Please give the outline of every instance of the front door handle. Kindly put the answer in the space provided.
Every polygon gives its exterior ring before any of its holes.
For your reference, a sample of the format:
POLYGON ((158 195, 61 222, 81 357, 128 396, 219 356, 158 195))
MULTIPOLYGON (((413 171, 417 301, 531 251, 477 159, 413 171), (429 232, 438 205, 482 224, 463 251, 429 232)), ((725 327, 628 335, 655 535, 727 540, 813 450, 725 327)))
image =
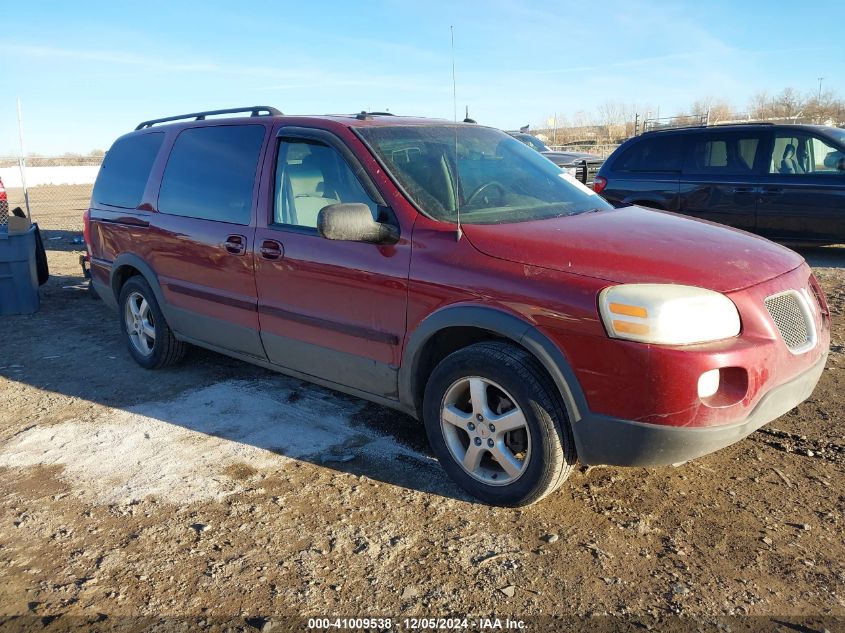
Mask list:
POLYGON ((761 192, 762 195, 770 195, 770 196, 783 194, 783 188, 777 187, 762 187, 761 192))
POLYGON ((738 186, 731 189, 732 193, 737 194, 747 194, 754 193, 759 190, 755 187, 747 186, 749 187, 738 186))
POLYGON ((264 240, 259 250, 260 254, 264 259, 273 260, 281 258, 284 252, 283 246, 278 242, 274 240, 264 240))
POLYGON ((242 255, 246 250, 246 237, 239 235, 229 235, 226 239, 223 245, 227 252, 236 255, 242 255))

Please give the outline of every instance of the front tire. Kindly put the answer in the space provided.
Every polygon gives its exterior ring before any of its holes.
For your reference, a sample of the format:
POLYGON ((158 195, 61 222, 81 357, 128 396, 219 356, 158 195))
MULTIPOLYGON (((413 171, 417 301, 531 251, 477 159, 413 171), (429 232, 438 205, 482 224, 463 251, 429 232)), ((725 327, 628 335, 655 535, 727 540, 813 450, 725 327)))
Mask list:
POLYGON ((427 434, 433 450, 445 470, 468 493, 491 505, 520 506, 532 504, 557 489, 573 470, 576 456, 570 424, 554 384, 536 359, 522 348, 504 342, 482 342, 462 349, 446 357, 435 369, 426 386, 423 404, 423 416, 427 434))
POLYGON ((185 356, 186 344, 176 339, 167 323, 148 282, 142 276, 133 276, 122 286, 119 298, 119 308, 120 324, 130 353, 137 363, 147 369, 159 369, 176 363, 185 356))

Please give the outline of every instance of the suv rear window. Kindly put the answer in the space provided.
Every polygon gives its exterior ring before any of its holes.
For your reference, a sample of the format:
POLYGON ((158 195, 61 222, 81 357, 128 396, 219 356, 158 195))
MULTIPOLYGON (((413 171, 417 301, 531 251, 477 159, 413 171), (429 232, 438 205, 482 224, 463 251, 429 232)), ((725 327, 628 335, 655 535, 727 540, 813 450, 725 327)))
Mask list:
POLYGON ((162 180, 158 203, 158 211, 169 214, 246 225, 250 223, 255 179, 259 155, 265 134, 265 127, 261 125, 237 125, 194 128, 186 129, 180 133, 172 149, 162 180))
POLYGON ((164 134, 159 132, 132 136, 116 141, 105 156, 92 195, 93 202, 117 207, 134 209, 140 204, 152 165, 163 142, 164 134))
POLYGON ((681 136, 674 135, 670 136, 656 136, 648 138, 643 138, 637 141, 622 154, 616 161, 614 169, 620 171, 647 171, 651 172, 658 171, 680 171, 681 167, 683 140, 681 136))

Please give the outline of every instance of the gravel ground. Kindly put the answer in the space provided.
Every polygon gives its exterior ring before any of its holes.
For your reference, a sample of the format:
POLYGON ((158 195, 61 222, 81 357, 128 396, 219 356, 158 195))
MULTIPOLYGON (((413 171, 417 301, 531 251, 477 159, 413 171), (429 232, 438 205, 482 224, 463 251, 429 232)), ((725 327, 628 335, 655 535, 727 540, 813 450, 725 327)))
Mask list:
POLYGON ((269 616, 470 616, 470 629, 483 617, 518 617, 551 630, 562 630, 544 616, 590 616, 598 630, 612 614, 633 622, 675 622, 677 614, 706 622, 734 615, 732 630, 845 630, 845 554, 842 513, 845 506, 845 248, 804 249, 829 296, 834 326, 831 359, 812 398, 743 442, 680 467, 645 469, 590 468, 578 470, 559 492, 535 506, 519 510, 485 507, 467 498, 447 480, 428 451, 421 426, 401 414, 198 349, 179 367, 154 373, 139 369, 122 345, 115 315, 85 289, 78 265, 79 214, 59 211, 39 213, 52 271, 37 315, 3 318, 0 348, 0 626, 55 629, 142 622, 142 617, 199 628, 267 629, 299 626, 269 616))

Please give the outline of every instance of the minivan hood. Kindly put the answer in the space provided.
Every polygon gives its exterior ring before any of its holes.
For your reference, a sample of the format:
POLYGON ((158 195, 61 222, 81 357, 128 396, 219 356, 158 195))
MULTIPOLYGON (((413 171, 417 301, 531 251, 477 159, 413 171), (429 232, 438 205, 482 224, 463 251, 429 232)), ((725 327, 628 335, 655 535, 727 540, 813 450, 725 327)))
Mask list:
POLYGON ((762 238, 728 227, 675 214, 632 206, 544 220, 504 224, 475 225, 467 224, 462 227, 467 237, 476 248, 487 255, 519 263, 598 278, 619 283, 673 283, 702 287, 721 292, 729 292, 757 284, 795 269, 803 263, 803 258, 795 252, 762 238))

